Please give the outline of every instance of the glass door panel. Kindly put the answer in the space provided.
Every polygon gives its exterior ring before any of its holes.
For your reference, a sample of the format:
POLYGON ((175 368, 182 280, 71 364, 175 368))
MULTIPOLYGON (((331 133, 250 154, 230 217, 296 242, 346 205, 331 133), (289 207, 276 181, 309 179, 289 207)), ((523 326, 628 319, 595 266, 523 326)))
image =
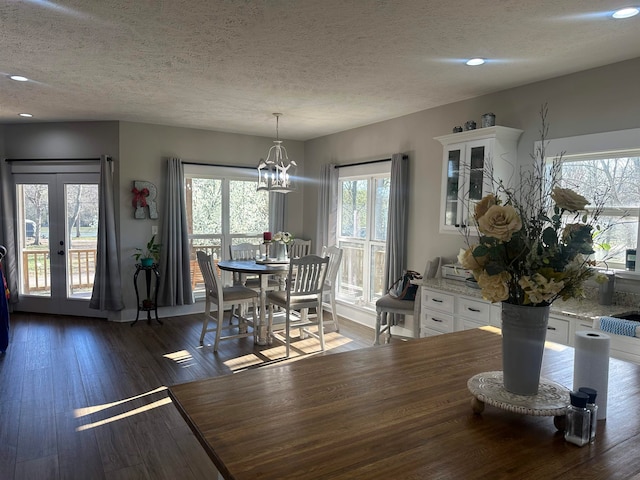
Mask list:
POLYGON ((485 147, 483 146, 478 146, 470 148, 470 162, 469 185, 469 199, 474 202, 480 201, 483 195, 484 177, 485 147))
POLYGON ((94 282, 97 248, 98 204, 98 184, 77 184, 69 183, 64 185, 65 195, 65 235, 67 248, 66 293, 66 298, 90 298, 94 282))
POLYGON ((16 197, 18 225, 18 243, 21 254, 18 259, 21 272, 19 287, 19 294, 24 295, 47 297, 51 297, 51 270, 49 250, 49 185, 34 183, 16 184, 16 197))
POLYGON ((445 214, 445 225, 457 225, 459 222, 458 216, 459 212, 461 177, 461 157, 462 153, 461 149, 453 149, 448 152, 447 171, 447 176, 445 214))

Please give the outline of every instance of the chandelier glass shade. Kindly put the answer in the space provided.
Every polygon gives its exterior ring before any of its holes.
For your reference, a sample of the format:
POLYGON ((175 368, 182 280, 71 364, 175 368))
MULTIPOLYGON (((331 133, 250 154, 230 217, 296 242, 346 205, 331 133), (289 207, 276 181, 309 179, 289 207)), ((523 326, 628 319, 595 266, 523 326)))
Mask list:
POLYGON ((279 138, 279 119, 280 113, 274 113, 276 120, 276 140, 274 140, 274 145, 270 148, 266 159, 260 159, 257 169, 258 171, 258 191, 270 191, 280 193, 288 193, 295 190, 295 175, 297 165, 295 161, 289 159, 285 148, 279 138))

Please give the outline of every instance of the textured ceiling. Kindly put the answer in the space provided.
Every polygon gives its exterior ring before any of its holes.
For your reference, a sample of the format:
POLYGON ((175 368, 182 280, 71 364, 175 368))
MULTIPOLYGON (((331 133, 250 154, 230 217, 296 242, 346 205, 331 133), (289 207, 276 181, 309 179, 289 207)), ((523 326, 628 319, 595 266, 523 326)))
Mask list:
POLYGON ((76 0, 72 1, 4 0, 0 2, 0 123, 57 121, 118 120, 173 125, 273 137, 276 125, 271 112, 282 112, 279 135, 286 139, 305 140, 512 87, 633 58, 640 57, 640 16, 616 22, 605 15, 627 4, 616 1, 580 0, 267 0, 76 0), (493 59, 482 67, 466 67, 462 60, 477 56, 493 59), (8 74, 24 75, 32 81, 24 83, 8 80, 8 74), (33 120, 16 117, 19 112, 33 113, 33 120))

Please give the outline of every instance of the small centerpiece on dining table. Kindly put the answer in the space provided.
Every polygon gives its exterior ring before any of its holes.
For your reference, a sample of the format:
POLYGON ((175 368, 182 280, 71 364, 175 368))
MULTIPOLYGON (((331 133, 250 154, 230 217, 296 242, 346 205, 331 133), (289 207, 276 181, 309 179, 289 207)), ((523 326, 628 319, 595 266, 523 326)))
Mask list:
POLYGON ((292 243, 294 238, 293 235, 288 232, 281 231, 275 233, 272 238, 272 242, 276 245, 275 251, 277 260, 286 260, 288 257, 288 246, 292 243))
POLYGON ((565 188, 560 177, 561 154, 551 162, 547 162, 545 150, 546 124, 546 106, 541 111, 542 121, 541 140, 532 156, 533 167, 521 174, 518 188, 509 188, 502 181, 493 179, 494 192, 483 197, 475 206, 474 218, 478 236, 467 235, 467 249, 458 256, 463 267, 472 271, 484 299, 494 302, 502 302, 503 370, 505 390, 522 395, 537 394, 550 305, 558 298, 565 300, 584 297, 584 284, 594 273, 595 262, 588 257, 594 253, 593 235, 602 229, 597 220, 602 210, 603 198, 596 195, 594 207, 588 211, 589 200, 570 188, 565 188))

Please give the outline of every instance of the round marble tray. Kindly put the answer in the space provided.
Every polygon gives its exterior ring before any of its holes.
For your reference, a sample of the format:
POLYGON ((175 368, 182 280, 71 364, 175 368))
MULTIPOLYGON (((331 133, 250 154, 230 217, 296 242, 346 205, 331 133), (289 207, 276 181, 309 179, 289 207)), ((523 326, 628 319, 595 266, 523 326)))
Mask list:
POLYGON ((544 378, 540 379, 538 394, 533 396, 526 396, 510 393, 503 386, 503 371, 492 371, 478 374, 469 379, 467 384, 470 391, 474 396, 472 404, 474 412, 479 413, 484 410, 484 403, 512 412, 535 416, 564 416, 566 412, 566 407, 570 404, 569 389, 557 383, 544 378))

